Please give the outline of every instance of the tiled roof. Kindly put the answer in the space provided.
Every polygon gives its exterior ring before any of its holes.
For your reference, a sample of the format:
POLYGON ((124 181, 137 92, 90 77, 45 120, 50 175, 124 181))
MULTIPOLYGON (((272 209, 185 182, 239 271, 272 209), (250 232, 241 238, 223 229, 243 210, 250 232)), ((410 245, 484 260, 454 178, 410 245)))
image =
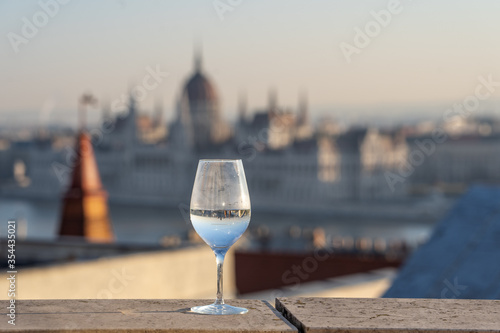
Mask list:
POLYGON ((420 247, 409 259, 403 267, 391 287, 383 297, 408 298, 458 298, 481 299, 500 299, 500 187, 474 186, 464 195, 460 198, 455 206, 444 219, 437 226, 428 242, 420 247))

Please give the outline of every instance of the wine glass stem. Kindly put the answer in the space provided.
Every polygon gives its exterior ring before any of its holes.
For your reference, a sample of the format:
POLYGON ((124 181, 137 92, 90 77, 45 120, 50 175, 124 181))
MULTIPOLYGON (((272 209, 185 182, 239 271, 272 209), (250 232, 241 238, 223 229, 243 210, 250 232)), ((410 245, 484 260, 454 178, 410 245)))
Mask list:
POLYGON ((223 295, 223 267, 225 255, 227 251, 228 250, 214 250, 216 258, 217 270, 217 297, 215 303, 216 304, 224 304, 223 295))

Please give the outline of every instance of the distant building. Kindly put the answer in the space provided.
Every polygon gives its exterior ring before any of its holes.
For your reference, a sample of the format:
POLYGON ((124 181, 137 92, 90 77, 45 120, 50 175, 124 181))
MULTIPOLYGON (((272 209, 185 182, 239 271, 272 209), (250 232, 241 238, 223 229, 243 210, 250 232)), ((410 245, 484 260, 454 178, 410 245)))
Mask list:
MULTIPOLYGON (((95 139, 95 153, 103 184, 113 202, 188 205, 198 158, 231 158, 243 160, 253 206, 277 209, 330 209, 334 203, 346 201, 381 200, 403 197, 406 188, 400 187, 394 192, 386 183, 384 171, 393 169, 397 160, 406 153, 406 143, 399 132, 385 133, 369 128, 356 128, 344 132, 333 122, 324 121, 317 131, 310 122, 306 95, 301 93, 296 111, 279 106, 276 91, 270 90, 268 106, 249 117, 245 97, 240 97, 238 122, 233 128, 221 117, 219 96, 214 84, 202 69, 200 56, 196 54, 194 72, 187 80, 176 103, 176 117, 169 126, 161 125, 161 112, 156 112, 155 117, 144 117, 132 95, 128 104, 128 111, 113 115, 106 111, 99 137, 95 139)), ((15 150, 12 158, 25 163, 30 185, 23 188, 10 187, 8 191, 22 195, 56 195, 61 192, 71 172, 71 157, 74 153, 70 147, 52 148, 50 144, 41 151, 32 142, 26 148, 15 150)))
POLYGON ((195 58, 195 72, 187 81, 183 89, 180 101, 177 106, 177 116, 176 123, 182 125, 183 133, 184 137, 182 139, 193 145, 194 149, 198 152, 203 152, 210 150, 227 142, 231 134, 230 126, 221 118, 219 98, 214 84, 210 81, 202 70, 202 62, 201 55, 197 54, 195 58))
POLYGON ((414 169, 409 178, 411 186, 416 189, 439 186, 455 193, 462 193, 470 184, 479 182, 493 184, 500 184, 500 133, 500 122, 487 118, 480 118, 464 119, 460 118, 451 122, 433 126, 442 130, 442 135, 437 142, 431 133, 420 133, 408 136, 407 140, 409 152, 423 156, 414 169))
POLYGON ((343 192, 348 193, 349 198, 363 200, 369 200, 389 198, 406 193, 405 188, 402 186, 393 191, 390 190, 384 173, 389 170, 394 170, 406 156, 407 152, 407 147, 403 137, 399 132, 387 133, 382 133, 378 130, 373 128, 354 128, 343 133, 337 138, 336 143, 341 161, 340 175, 341 175, 339 182, 343 184, 343 192))

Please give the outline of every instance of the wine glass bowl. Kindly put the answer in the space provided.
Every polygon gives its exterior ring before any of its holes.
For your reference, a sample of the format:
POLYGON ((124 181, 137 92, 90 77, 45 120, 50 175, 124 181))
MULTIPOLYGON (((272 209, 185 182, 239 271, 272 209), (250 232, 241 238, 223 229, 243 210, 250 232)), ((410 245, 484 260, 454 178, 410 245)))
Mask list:
POLYGON ((211 248, 216 256, 217 270, 217 298, 213 304, 190 308, 195 313, 224 315, 229 314, 242 314, 248 312, 248 309, 236 307, 225 304, 223 298, 223 264, 225 255, 229 249, 241 236, 247 228, 251 217, 251 206, 242 160, 200 160, 198 166, 192 193, 190 208, 191 222, 196 232, 211 248))

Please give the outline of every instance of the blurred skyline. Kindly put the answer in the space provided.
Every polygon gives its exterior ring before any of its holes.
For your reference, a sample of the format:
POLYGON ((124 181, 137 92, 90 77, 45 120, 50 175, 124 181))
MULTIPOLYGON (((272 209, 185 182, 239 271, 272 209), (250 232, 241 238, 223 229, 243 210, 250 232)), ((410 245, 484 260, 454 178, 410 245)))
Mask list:
MULTIPOLYGON (((245 92, 250 111, 266 106, 269 88, 277 89, 279 102, 284 106, 296 107, 300 91, 307 90, 312 116, 318 116, 336 110, 378 110, 383 107, 408 117, 411 109, 422 105, 428 108, 445 107, 474 93, 478 76, 492 75, 495 81, 500 81, 500 47, 497 42, 500 26, 497 16, 500 8, 499 1, 485 0, 479 4, 463 0, 437 2, 401 0, 400 10, 370 43, 347 62, 340 48, 341 42, 354 44, 355 28, 363 29, 367 23, 374 20, 371 11, 387 10, 389 1, 322 1, 310 2, 295 0, 285 2, 243 1, 221 15, 213 6, 228 1, 184 1, 180 2, 154 1, 70 1, 59 8, 54 16, 25 44, 20 44, 18 54, 14 51, 8 37, 9 32, 22 35, 23 17, 33 22, 33 15, 42 10, 38 1, 9 1, 0 2, 0 58, 0 117, 4 121, 11 114, 31 116, 43 110, 48 122, 70 119, 76 121, 76 101, 83 91, 91 91, 102 102, 112 103, 133 85, 140 84, 147 72, 146 68, 158 67, 169 74, 141 103, 141 108, 151 110, 157 100, 163 104, 166 118, 170 120, 174 115, 175 100, 193 69, 193 49, 197 41, 201 41, 203 53, 203 67, 216 86, 221 99, 224 117, 236 118, 238 94, 245 92)), ((488 102, 495 110, 500 94, 498 88, 488 102)))

